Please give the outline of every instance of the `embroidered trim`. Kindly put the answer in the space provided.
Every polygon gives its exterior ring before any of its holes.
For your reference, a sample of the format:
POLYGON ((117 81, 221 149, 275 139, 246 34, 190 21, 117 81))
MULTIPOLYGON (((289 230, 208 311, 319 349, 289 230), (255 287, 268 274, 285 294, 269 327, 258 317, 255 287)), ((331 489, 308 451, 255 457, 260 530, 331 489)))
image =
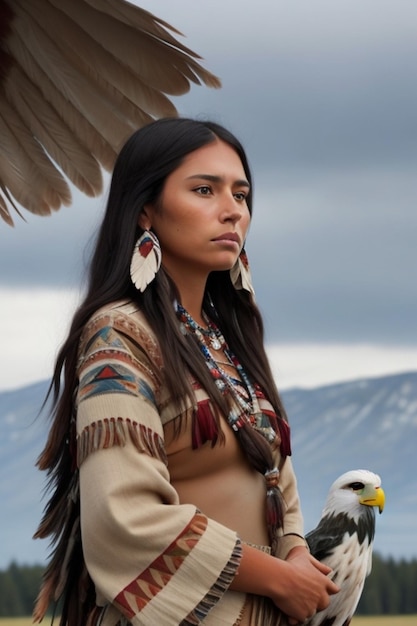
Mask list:
POLYGON ((197 606, 193 610, 180 624, 180 626, 195 626, 199 625, 209 612, 223 596, 228 589, 236 574, 242 554, 242 544, 238 538, 231 556, 227 564, 220 574, 216 582, 207 593, 197 606))
POLYGON ((109 360, 126 364, 128 368, 146 374, 153 382, 156 387, 159 384, 153 371, 146 363, 141 361, 134 355, 128 352, 125 347, 104 346, 100 346, 83 358, 82 363, 79 368, 80 375, 87 368, 101 361, 107 361, 109 360))
MULTIPOLYGON (((153 336, 145 322, 143 322, 143 328, 141 320, 133 317, 137 311, 126 313, 117 308, 112 310, 103 312, 94 317, 86 326, 80 343, 80 355, 83 354, 93 335, 105 327, 108 326, 124 333, 128 338, 137 342, 139 349, 145 353, 148 357, 150 362, 155 365, 154 373, 157 374, 163 367, 163 361, 157 340, 153 336)), ((161 376, 158 376, 159 381, 161 376)))
POLYGON ((95 367, 90 367, 85 374, 80 374, 79 403, 94 396, 109 393, 122 393, 134 396, 139 396, 147 401, 156 408, 156 400, 152 389, 146 381, 138 376, 136 371, 133 371, 123 365, 123 361, 126 361, 126 354, 107 350, 90 356, 91 360, 95 367))
POLYGON ((97 450, 110 448, 114 446, 125 447, 128 438, 131 440, 139 452, 146 453, 161 460, 167 466, 167 457, 163 440, 158 433, 138 422, 120 417, 112 417, 93 422, 84 428, 82 432, 77 436, 77 465, 79 468, 89 454, 97 450))
POLYGON ((130 620, 141 611, 158 593, 162 588, 168 584, 189 554, 197 544, 206 531, 208 519, 200 513, 196 513, 178 537, 142 572, 121 591, 113 600, 113 605, 130 620))
POLYGON ((80 342, 78 353, 78 375, 91 364, 99 362, 104 354, 123 362, 137 372, 144 374, 151 384, 156 397, 159 393, 162 380, 161 374, 164 366, 158 342, 151 331, 139 310, 127 301, 122 301, 119 306, 110 310, 106 309, 96 314, 85 327, 80 342))

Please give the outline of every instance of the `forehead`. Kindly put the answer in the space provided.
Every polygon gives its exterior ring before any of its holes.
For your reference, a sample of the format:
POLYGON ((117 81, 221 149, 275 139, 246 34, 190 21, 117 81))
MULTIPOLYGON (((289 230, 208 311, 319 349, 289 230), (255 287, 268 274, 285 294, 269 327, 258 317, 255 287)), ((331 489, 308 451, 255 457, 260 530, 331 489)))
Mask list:
POLYGON ((186 176, 200 173, 217 175, 223 177, 227 176, 236 180, 246 179, 244 168, 238 153, 228 144, 218 139, 190 153, 186 156, 181 164, 172 174, 176 174, 186 176))

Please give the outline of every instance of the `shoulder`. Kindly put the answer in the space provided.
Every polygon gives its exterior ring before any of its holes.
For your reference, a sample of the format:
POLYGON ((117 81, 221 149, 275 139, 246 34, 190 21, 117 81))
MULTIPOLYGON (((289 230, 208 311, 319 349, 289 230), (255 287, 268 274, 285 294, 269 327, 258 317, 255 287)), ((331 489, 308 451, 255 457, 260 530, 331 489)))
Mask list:
POLYGON ((126 300, 122 300, 110 303, 99 309, 94 313, 84 327, 79 344, 79 356, 81 360, 93 350, 99 347, 116 348, 124 347, 137 355, 144 355, 158 367, 162 367, 162 358, 158 340, 145 317, 143 312, 136 303, 126 300))
POLYGON ((89 336, 96 331, 96 329, 101 328, 107 325, 122 328, 135 332, 136 327, 141 327, 146 328, 150 333, 151 331, 144 315, 139 306, 133 302, 128 300, 119 300, 108 304, 95 311, 86 324, 83 333, 83 337, 89 336))

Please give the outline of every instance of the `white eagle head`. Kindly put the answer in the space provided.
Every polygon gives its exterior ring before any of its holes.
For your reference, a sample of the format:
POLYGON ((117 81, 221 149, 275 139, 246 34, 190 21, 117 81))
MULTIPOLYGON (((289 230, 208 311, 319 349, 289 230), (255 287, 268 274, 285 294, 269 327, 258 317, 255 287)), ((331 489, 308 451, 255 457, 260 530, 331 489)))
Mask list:
POLYGON ((384 507, 385 499, 385 495, 381 485, 381 480, 378 475, 368 470, 361 469, 348 471, 335 480, 330 489, 328 495, 322 515, 344 513, 355 519, 361 516, 364 506, 378 507, 380 514, 384 507))

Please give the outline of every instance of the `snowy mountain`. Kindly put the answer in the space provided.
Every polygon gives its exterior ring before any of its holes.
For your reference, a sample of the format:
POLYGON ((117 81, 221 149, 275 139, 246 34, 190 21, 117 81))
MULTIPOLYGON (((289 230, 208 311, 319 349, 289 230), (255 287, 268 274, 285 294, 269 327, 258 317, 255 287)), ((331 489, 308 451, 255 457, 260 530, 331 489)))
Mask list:
MULTIPOLYGON (((282 393, 292 429, 293 460, 297 473, 307 531, 316 526, 330 484, 341 474, 349 469, 366 468, 380 474, 386 495, 386 507, 382 516, 378 515, 375 548, 382 555, 408 559, 417 555, 417 372, 372 379, 367 379, 310 389, 293 389, 282 393)), ((12 559, 22 563, 44 562, 48 549, 46 542, 31 540, 42 512, 42 494, 45 478, 33 465, 44 444, 48 425, 45 416, 37 417, 47 388, 46 381, 17 390, 0 393, 0 499, 2 503, 0 555, 0 569, 6 567, 12 559)))
POLYGON ((377 515, 375 548, 381 555, 408 558, 417 556, 417 372, 356 381, 307 390, 295 389, 283 394, 292 427, 293 454, 305 519, 306 530, 313 528, 317 523, 328 488, 335 478, 349 469, 366 468, 380 474, 386 497, 385 511, 381 516, 377 515))

